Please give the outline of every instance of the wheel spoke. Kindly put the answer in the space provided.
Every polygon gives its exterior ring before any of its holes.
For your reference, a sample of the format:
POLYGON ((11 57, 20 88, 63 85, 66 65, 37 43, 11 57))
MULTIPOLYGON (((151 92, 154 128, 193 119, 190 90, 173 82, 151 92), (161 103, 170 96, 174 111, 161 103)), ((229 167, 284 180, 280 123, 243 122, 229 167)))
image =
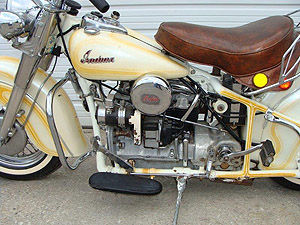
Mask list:
POLYGON ((27 149, 30 153, 34 153, 36 151, 29 150, 31 149, 27 146, 24 148, 27 149))

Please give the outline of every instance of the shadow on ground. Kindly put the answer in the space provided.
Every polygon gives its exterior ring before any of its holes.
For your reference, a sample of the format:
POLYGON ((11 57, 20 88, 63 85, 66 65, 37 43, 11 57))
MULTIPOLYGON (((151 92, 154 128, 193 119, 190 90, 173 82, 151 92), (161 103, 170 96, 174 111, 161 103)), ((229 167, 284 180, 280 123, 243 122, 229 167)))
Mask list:
MULTIPOLYGON (((119 194, 95 190, 89 187, 88 180, 90 175, 96 172, 95 159, 89 159, 77 170, 73 172, 63 168, 44 179, 31 181, 13 181, 0 178, 1 208, 1 224, 90 224, 171 224, 173 216, 177 192, 174 178, 157 178, 163 185, 163 191, 157 196, 140 196, 119 194)), ((299 192, 288 190, 268 179, 255 180, 252 187, 203 181, 192 179, 188 183, 183 199, 179 217, 179 224, 289 224, 297 224, 300 220, 300 209, 299 192)))

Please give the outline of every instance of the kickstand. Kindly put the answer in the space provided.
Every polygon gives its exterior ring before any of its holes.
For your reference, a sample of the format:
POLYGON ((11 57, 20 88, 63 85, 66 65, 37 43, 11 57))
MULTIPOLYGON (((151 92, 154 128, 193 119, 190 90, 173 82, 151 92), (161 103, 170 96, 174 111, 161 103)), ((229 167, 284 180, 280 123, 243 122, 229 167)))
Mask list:
POLYGON ((173 225, 177 225, 178 216, 179 214, 179 210, 182 198, 182 195, 186 187, 187 179, 187 177, 178 177, 177 180, 177 185, 178 195, 177 199, 175 212, 173 221, 173 225))

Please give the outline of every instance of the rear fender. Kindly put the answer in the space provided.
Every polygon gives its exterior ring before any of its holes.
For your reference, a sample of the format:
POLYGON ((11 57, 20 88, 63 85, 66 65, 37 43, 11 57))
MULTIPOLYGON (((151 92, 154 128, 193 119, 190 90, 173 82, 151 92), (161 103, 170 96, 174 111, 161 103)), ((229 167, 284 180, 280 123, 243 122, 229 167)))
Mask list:
MULTIPOLYGON (((88 151, 88 145, 80 124, 75 110, 73 104, 64 90, 62 89, 57 91, 53 102, 54 118, 56 122, 57 129, 60 136, 65 155, 68 157, 76 157, 80 156, 88 151)), ((40 93, 31 115, 25 126, 25 129, 30 140, 38 149, 49 155, 56 156, 58 155, 53 141, 47 120, 45 108, 46 102, 46 97, 51 88, 57 83, 54 78, 50 77, 43 87, 40 93)), ((15 58, 2 56, 0 59, 0 103, 4 106, 7 104, 14 82, 15 75, 20 61, 15 58)), ((25 97, 21 106, 25 113, 22 117, 18 118, 19 121, 22 125, 26 119, 37 92, 42 83, 44 82, 47 76, 47 73, 41 69, 38 69, 33 81, 25 97)))
MULTIPOLYGON (((295 169, 299 167, 297 162, 300 158, 300 139, 298 133, 294 131, 291 127, 276 123, 268 122, 264 119, 264 115, 258 115, 254 121, 254 132, 252 141, 258 143, 267 139, 271 140, 274 146, 276 152, 275 156, 274 161, 269 167, 264 169, 280 170, 284 170, 295 169)), ((261 103, 278 112, 292 119, 300 125, 300 117, 299 119, 300 111, 300 77, 293 82, 292 86, 289 90, 280 92, 268 92, 262 95, 261 103)), ((300 72, 300 67, 297 71, 300 72)), ((258 152, 257 155, 255 158, 258 158, 258 152)), ((255 156, 255 154, 251 155, 255 156)))

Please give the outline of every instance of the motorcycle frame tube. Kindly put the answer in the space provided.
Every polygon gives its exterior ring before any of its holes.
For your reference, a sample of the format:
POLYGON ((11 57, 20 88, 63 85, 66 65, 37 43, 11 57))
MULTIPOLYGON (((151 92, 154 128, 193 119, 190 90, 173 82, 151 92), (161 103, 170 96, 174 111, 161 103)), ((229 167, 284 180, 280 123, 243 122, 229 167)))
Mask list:
MULTIPOLYGON (((91 120, 92 124, 93 132, 94 136, 98 136, 102 138, 100 138, 101 145, 105 146, 106 142, 101 134, 100 126, 98 124, 95 117, 96 113, 95 102, 92 96, 89 96, 90 90, 89 86, 93 83, 89 81, 76 74, 78 79, 79 84, 82 90, 84 95, 87 96, 86 99, 88 106, 91 120)), ((105 163, 106 157, 103 153, 99 152, 96 153, 97 163, 97 170, 100 172, 106 172, 110 169, 109 168, 105 163)))
MULTIPOLYGON (((65 91, 61 89, 57 91, 54 97, 53 110, 54 108, 54 117, 66 157, 77 157, 85 154, 88 150, 88 145, 73 105, 65 91)), ((54 78, 50 77, 41 90, 28 121, 25 126, 26 132, 30 139, 36 147, 45 153, 52 156, 58 156, 51 134, 47 120, 45 111, 46 99, 47 94, 56 83, 54 78)), ((14 77, 20 61, 18 59, 10 57, 0 57, 0 103, 5 106, 7 104, 14 82, 14 77)), ((35 96, 42 83, 44 82, 48 75, 44 70, 38 69, 34 78, 21 104, 21 109, 25 109, 25 114, 17 120, 22 124, 26 121, 29 111, 34 101, 35 96)))

